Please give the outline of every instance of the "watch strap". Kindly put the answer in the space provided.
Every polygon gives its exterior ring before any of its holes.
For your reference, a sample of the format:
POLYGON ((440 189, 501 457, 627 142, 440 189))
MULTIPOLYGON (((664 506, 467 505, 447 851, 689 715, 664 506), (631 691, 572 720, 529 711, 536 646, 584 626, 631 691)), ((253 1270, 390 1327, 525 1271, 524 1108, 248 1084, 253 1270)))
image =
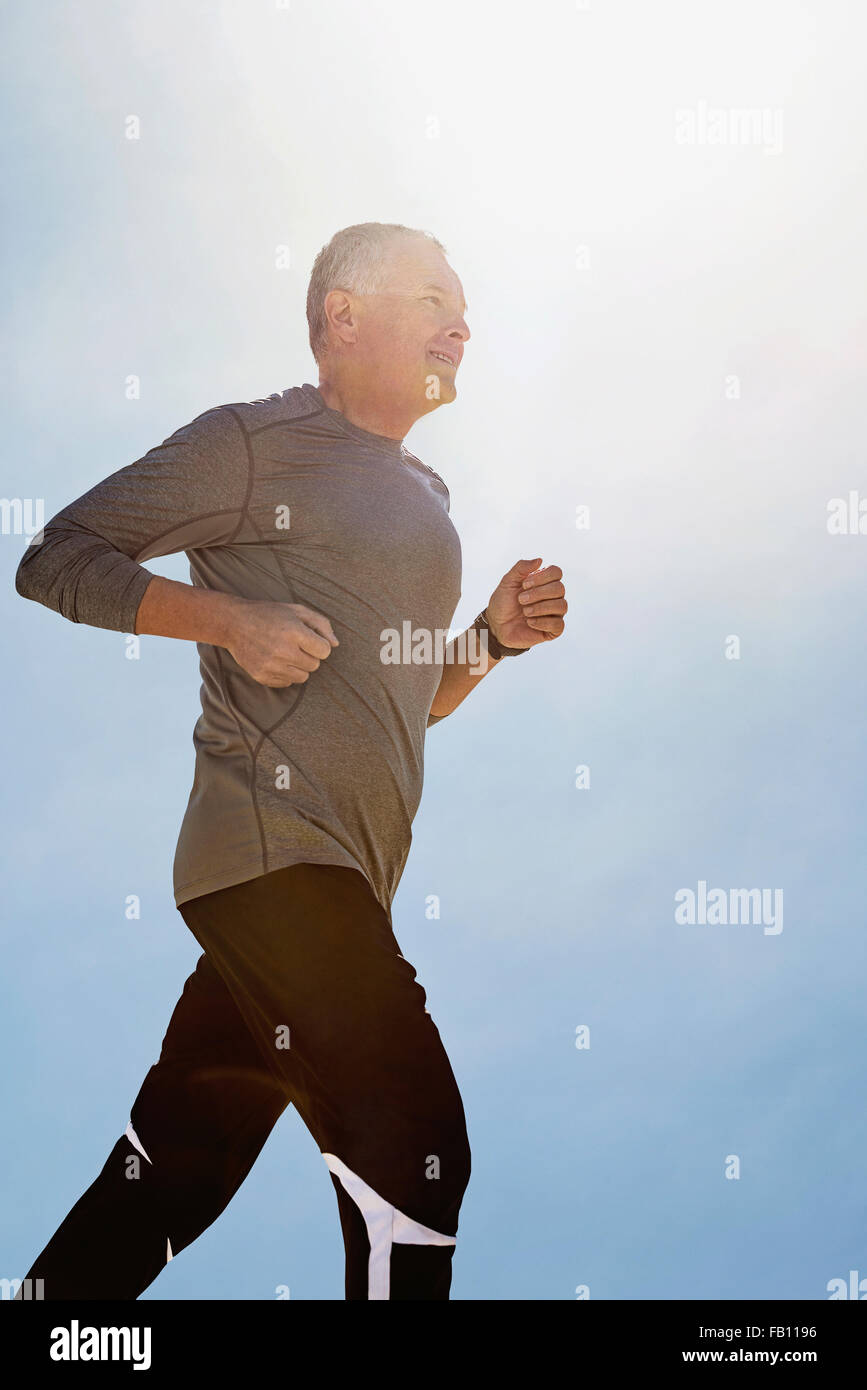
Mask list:
POLYGON ((514 648, 505 646, 497 640, 490 626, 485 609, 476 618, 472 626, 479 630, 483 628, 487 630, 487 649, 493 660, 499 660, 504 657, 517 656, 525 653, 530 648, 514 648))

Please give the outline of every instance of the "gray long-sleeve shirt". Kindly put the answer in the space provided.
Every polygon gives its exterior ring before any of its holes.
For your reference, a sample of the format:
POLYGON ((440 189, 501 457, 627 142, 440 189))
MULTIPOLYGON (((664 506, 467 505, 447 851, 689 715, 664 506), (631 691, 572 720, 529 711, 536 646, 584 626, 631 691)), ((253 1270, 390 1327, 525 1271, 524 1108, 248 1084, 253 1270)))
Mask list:
POLYGON ((141 562, 185 550, 193 585, 253 599, 302 603, 327 616, 340 643, 303 684, 267 688, 248 675, 225 649, 199 642, 202 712, 193 731, 196 769, 174 859, 174 902, 184 901, 300 861, 360 868, 388 914, 410 849, 411 826, 422 792, 425 732, 442 670, 441 643, 432 639, 448 630, 460 595, 461 550, 444 481, 397 441, 362 430, 326 404, 317 387, 307 383, 260 400, 222 405, 206 411, 141 458, 112 474, 53 517, 19 562, 15 589, 74 621, 132 634, 140 601, 153 575, 141 562), (382 661, 386 630, 414 637, 421 628, 434 642, 426 660, 382 661))

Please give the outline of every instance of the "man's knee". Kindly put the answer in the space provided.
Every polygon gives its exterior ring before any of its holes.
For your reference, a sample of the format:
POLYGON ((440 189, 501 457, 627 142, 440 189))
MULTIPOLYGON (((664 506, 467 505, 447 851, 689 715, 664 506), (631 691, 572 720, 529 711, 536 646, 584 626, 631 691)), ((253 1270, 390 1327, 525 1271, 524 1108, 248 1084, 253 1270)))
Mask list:
POLYGON ((432 1151, 424 1156, 422 1174, 418 1186, 418 1203, 428 1222, 441 1230, 453 1233, 457 1231, 458 1213, 471 1176, 471 1153, 465 1127, 462 1123, 449 1137, 449 1143, 436 1146, 440 1152, 432 1151))
POLYGON ((457 1232, 459 1210, 471 1175, 471 1154, 463 1115, 436 1141, 425 1144, 409 1141, 407 1136, 378 1145, 375 1157, 367 1144, 340 1154, 323 1151, 323 1157, 333 1176, 364 1214, 369 1224, 390 1223, 396 1233, 417 1227, 420 1240, 441 1236, 452 1241, 457 1232), (432 1234, 428 1237, 421 1236, 424 1229, 432 1234))
POLYGON ((451 1260, 457 1241, 457 1221, 461 1200, 469 1179, 469 1145, 462 1159, 442 1167, 439 1155, 429 1154, 421 1183, 402 1183, 404 1209, 365 1181, 334 1153, 322 1153, 338 1193, 348 1257, 347 1296, 377 1300, 395 1298, 447 1298, 451 1277, 451 1260), (363 1259, 359 1261, 355 1242, 363 1239, 363 1259), (366 1240, 355 1234, 363 1224, 366 1240))

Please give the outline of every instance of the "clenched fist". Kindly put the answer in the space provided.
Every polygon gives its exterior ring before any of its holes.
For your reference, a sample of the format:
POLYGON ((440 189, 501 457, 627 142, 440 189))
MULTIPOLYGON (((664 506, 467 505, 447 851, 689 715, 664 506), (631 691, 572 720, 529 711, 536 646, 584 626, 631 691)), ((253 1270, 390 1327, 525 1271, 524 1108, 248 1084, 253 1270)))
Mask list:
POLYGON ((301 604, 270 601, 243 600, 234 610, 231 629, 225 646, 235 661, 258 682, 268 687, 284 687, 305 682, 339 643, 327 617, 301 604))

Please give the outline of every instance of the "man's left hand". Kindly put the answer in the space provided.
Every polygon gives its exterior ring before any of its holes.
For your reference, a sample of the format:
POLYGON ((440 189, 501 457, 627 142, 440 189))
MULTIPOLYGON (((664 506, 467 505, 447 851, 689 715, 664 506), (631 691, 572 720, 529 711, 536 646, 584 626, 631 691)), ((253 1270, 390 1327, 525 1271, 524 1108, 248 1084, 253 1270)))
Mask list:
POLYGON ((540 569, 541 557, 533 560, 519 560, 502 579, 487 604, 487 618, 494 637, 505 647, 528 648, 561 635, 565 628, 564 617, 568 607, 560 568, 553 564, 540 569))

